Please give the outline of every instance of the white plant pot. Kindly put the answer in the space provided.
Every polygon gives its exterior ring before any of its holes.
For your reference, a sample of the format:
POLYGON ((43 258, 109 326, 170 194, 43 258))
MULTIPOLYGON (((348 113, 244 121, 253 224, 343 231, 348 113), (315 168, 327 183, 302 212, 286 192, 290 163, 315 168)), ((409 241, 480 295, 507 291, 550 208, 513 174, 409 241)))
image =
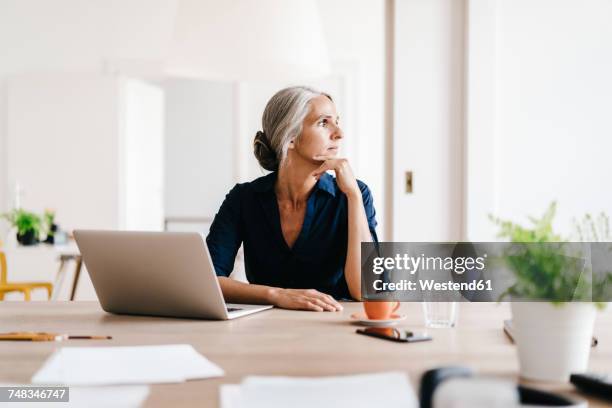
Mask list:
POLYGON ((556 305, 546 302, 516 302, 511 304, 515 340, 517 347, 520 369, 520 376, 526 379, 534 380, 567 382, 571 373, 585 372, 587 369, 596 312, 595 306, 590 303, 566 303, 562 305, 556 305))

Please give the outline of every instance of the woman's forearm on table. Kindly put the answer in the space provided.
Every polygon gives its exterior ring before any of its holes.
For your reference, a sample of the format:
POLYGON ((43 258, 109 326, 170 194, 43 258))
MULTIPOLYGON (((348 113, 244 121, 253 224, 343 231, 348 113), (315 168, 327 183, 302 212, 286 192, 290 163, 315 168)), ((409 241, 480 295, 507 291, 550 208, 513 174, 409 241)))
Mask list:
POLYGON ((261 285, 252 284, 238 281, 227 277, 218 277, 219 282, 225 301, 229 303, 256 304, 271 304, 271 298, 272 294, 277 288, 261 285))

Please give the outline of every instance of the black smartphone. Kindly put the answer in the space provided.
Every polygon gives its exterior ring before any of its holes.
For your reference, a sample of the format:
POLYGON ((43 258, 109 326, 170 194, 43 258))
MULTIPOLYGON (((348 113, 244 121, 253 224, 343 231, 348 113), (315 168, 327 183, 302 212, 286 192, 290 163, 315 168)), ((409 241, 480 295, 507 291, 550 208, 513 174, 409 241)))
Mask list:
POLYGON ((388 340, 398 342, 403 342, 407 343, 433 340, 431 337, 425 334, 414 333, 410 331, 393 328, 375 327, 369 327, 371 328, 357 329, 356 333, 388 340))

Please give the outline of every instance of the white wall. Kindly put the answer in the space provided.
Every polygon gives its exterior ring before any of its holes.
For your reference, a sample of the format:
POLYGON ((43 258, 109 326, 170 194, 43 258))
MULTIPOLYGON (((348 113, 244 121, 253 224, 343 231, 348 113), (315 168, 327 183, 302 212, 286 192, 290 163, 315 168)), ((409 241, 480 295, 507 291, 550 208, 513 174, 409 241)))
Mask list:
POLYGON ((117 154, 119 139, 119 87, 116 77, 66 75, 27 75, 11 78, 8 83, 7 144, 7 182, 10 187, 18 180, 24 190, 22 208, 41 213, 46 208, 56 209, 58 222, 63 229, 82 228, 101 228, 118 227, 119 216, 118 187, 119 158, 117 154))
POLYGON ((165 195, 166 217, 213 217, 225 196, 235 182, 234 166, 233 93, 231 84, 227 83, 181 79, 166 80, 163 84, 166 96, 165 154, 166 166, 165 179, 166 191, 165 195))
POLYGON ((0 5, 0 75, 49 71, 82 72, 100 71, 108 63, 120 65, 141 62, 154 63, 163 59, 172 37, 177 5, 177 0, 55 0, 51 1, 29 0, 1 0, 0 5))
POLYGON ((7 172, 6 184, 12 188, 18 182, 23 190, 22 207, 40 214, 47 208, 56 210, 57 221, 63 229, 70 231, 75 228, 112 228, 161 229, 163 222, 163 203, 162 197, 163 171, 162 145, 163 141, 163 94, 159 87, 142 82, 111 76, 91 74, 48 74, 12 76, 8 79, 6 129, 7 172))
POLYGON ((601 0, 576 1, 566 0, 511 1, 507 0, 432 1, 407 0, 396 2, 395 54, 394 217, 394 240, 452 240, 456 239, 495 240, 496 227, 487 219, 490 213, 524 222, 528 215, 540 215, 552 200, 558 200, 557 228, 566 235, 570 233, 572 218, 587 212, 612 211, 612 194, 604 186, 612 169, 610 159, 612 124, 608 119, 612 92, 612 30, 608 23, 612 17, 612 3, 601 0), (414 194, 404 194, 405 170, 414 171, 414 194))
POLYGON ((372 192, 377 214, 378 225, 377 230, 380 240, 384 236, 385 208, 384 156, 385 136, 384 118, 385 26, 385 0, 318 0, 331 60, 336 70, 344 72, 347 79, 344 105, 353 117, 344 114, 346 122, 353 121, 345 138, 355 138, 355 157, 350 157, 355 164, 356 176, 367 183, 372 192))
POLYGON ((463 90, 464 76, 464 18, 465 2, 458 0, 406 0, 395 2, 395 83, 393 175, 393 209, 394 223, 393 240, 398 241, 444 241, 461 239, 463 211, 463 154, 464 100, 463 90), (405 171, 413 171, 413 194, 405 193, 405 171))
POLYGON ((139 80, 129 79, 122 79, 120 90, 122 94, 120 102, 123 106, 120 110, 121 131, 123 135, 119 148, 120 167, 119 172, 120 201, 125 204, 120 206, 119 225, 128 230, 141 230, 162 231, 164 224, 164 158, 165 146, 164 135, 165 101, 163 89, 156 85, 139 80))
MULTIPOLYGON (((6 81, 9 76, 27 74, 67 73, 71 74, 113 72, 148 74, 160 74, 156 70, 165 56, 172 37, 178 0, 96 0, 84 2, 80 0, 59 0, 49 1, 27 0, 1 0, 0 5, 0 212, 6 211, 12 204, 12 188, 7 183, 7 158, 4 146, 6 142, 6 81)), ((0 222, 0 236, 4 236, 7 224, 0 222)))
POLYGON ((477 174, 470 173, 468 182, 483 182, 477 197, 472 190, 469 199, 475 204, 468 220, 468 232, 471 239, 491 239, 491 228, 486 226, 486 214, 490 212, 525 223, 527 215, 540 215, 552 200, 558 200, 557 228, 567 235, 571 230, 571 218, 587 212, 612 211, 612 191, 608 188, 612 165, 609 154, 612 150, 612 124, 610 117, 612 102, 612 3, 605 0, 589 0, 578 2, 570 0, 508 1, 497 0, 494 8, 489 5, 472 11, 483 24, 488 24, 489 37, 494 39, 493 62, 486 64, 491 80, 486 83, 489 99, 494 109, 494 123, 489 134, 475 132, 468 134, 470 144, 481 150, 468 160, 481 163, 480 170, 494 175, 488 180, 479 180, 477 174), (493 162, 488 159, 486 155, 496 158, 493 162), (486 207, 477 201, 489 203, 486 207))

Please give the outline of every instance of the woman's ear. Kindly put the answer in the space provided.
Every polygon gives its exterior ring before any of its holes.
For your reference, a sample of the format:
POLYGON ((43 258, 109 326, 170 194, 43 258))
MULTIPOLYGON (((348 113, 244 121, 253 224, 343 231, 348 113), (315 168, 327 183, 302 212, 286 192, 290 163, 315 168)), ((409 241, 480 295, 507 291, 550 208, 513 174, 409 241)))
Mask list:
POLYGON ((289 142, 288 146, 288 149, 294 149, 295 147, 295 139, 293 139, 289 142))

